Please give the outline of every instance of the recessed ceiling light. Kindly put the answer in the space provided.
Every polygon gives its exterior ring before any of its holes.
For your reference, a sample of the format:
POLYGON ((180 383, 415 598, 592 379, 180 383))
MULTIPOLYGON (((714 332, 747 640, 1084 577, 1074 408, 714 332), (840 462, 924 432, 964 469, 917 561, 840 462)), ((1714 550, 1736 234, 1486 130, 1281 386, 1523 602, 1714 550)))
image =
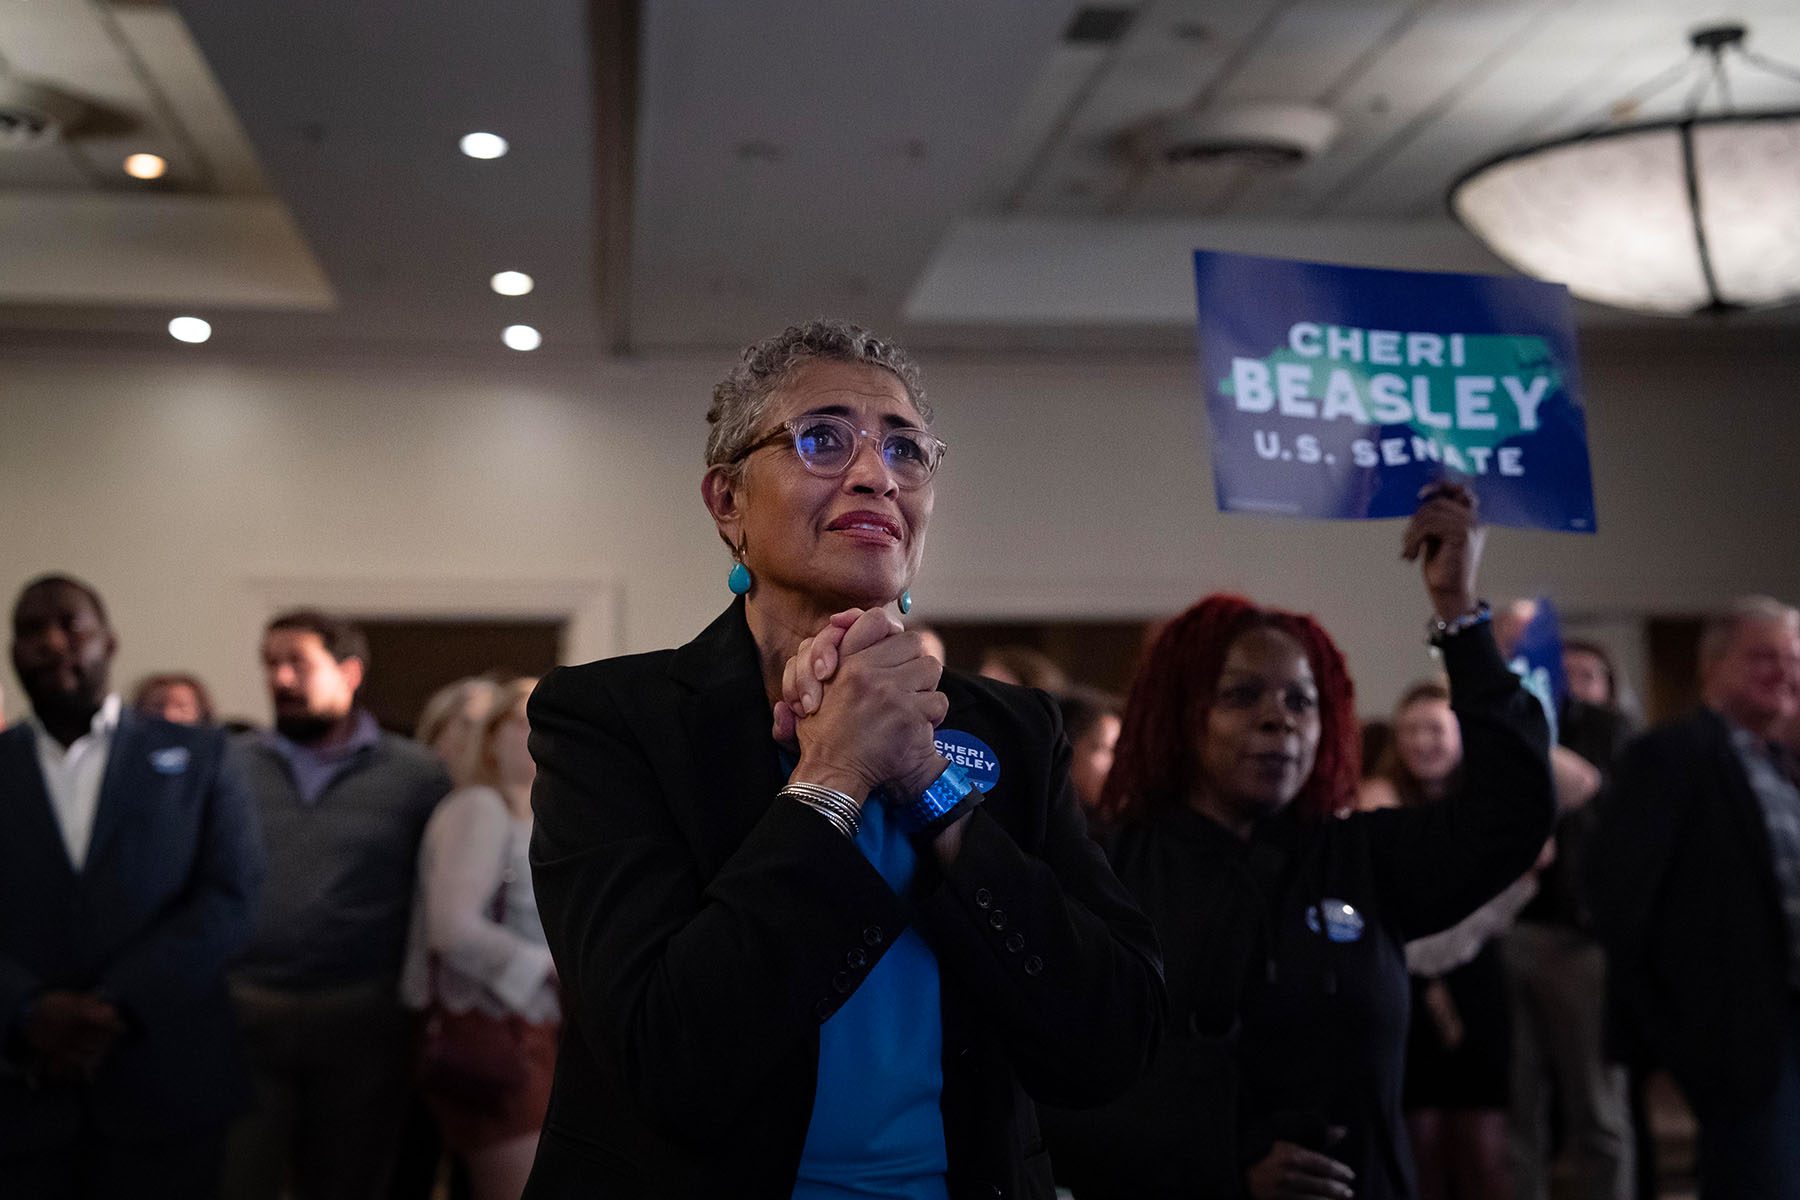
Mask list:
POLYGON ((510 348, 517 351, 533 351, 541 345, 542 337, 536 328, 526 325, 510 325, 503 332, 503 342, 510 348))
POLYGON ((491 289, 502 296, 520 296, 530 293, 534 287, 534 281, 530 275, 516 271, 502 271, 492 276, 490 281, 491 289))
POLYGON ((201 318, 190 316, 180 316, 169 321, 168 330, 171 336, 180 341, 192 344, 204 343, 210 338, 212 331, 210 324, 201 318))
POLYGON ((473 132, 463 136, 460 142, 460 148, 465 155, 478 159, 496 159, 503 156, 508 152, 509 146, 506 139, 496 134, 485 132, 473 132))
POLYGON ((159 155, 147 153, 134 153, 126 158, 123 165, 125 172, 132 177, 142 180, 152 180, 160 178, 167 172, 167 161, 159 155))

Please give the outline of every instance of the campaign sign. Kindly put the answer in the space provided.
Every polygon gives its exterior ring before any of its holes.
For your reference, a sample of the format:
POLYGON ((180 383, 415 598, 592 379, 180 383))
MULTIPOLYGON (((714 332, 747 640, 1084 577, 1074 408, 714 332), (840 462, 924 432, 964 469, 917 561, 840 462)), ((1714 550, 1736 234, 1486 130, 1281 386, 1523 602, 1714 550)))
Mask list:
POLYGON ((1551 743, 1555 744, 1558 737, 1558 715, 1567 692, 1567 682, 1563 662, 1563 645, 1559 616, 1547 596, 1526 603, 1527 618, 1514 634, 1508 665, 1520 678, 1526 690, 1541 702, 1549 726, 1551 743))
POLYGON ((1541 675, 1553 711, 1560 706, 1567 693, 1567 682, 1563 664, 1563 644, 1559 617, 1552 602, 1545 596, 1531 602, 1530 617, 1517 633, 1511 649, 1513 670, 1528 678, 1541 675))
POLYGON ((1200 353, 1220 510, 1345 520, 1409 516, 1425 484, 1447 478, 1471 485, 1489 523, 1592 533, 1595 517, 1569 295, 1564 287, 1526 279, 1369 269, 1196 251, 1200 353))

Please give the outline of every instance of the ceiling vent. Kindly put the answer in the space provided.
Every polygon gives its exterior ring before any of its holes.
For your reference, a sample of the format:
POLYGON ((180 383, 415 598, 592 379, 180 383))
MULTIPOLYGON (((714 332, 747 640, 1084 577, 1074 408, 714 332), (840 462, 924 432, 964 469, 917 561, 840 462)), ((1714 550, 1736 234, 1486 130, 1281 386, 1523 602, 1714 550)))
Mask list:
POLYGON ((1129 138, 1133 154, 1171 169, 1235 165, 1275 169, 1295 166, 1310 160, 1327 148, 1339 131, 1339 120, 1328 110, 1312 105, 1256 103, 1226 106, 1197 113, 1187 112, 1169 114, 1151 121, 1129 138))
POLYGON ((12 75, 0 74, 0 150, 29 148, 59 142, 89 115, 89 107, 82 101, 49 85, 28 81, 12 75))

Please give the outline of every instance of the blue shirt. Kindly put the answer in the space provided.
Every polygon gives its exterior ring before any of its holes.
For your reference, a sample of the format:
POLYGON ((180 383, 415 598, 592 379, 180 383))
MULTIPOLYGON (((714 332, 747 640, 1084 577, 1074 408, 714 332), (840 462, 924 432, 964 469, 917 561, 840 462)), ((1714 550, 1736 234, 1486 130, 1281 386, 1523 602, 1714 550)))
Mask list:
POLYGON ((340 744, 324 748, 309 747, 295 742, 272 729, 259 735, 262 744, 277 752, 288 764, 302 803, 307 806, 313 806, 322 794, 358 753, 380 743, 380 727, 368 710, 359 710, 350 737, 340 744))
MULTIPOLYGON (((940 1101, 943 1083, 940 981, 936 959, 922 937, 910 926, 895 940, 850 998, 821 1026, 816 1097, 793 1196, 797 1200, 947 1200, 947 1154, 940 1101)), ((885 804, 873 796, 864 809, 856 845, 897 893, 904 893, 913 876, 916 858, 912 845, 885 804)))

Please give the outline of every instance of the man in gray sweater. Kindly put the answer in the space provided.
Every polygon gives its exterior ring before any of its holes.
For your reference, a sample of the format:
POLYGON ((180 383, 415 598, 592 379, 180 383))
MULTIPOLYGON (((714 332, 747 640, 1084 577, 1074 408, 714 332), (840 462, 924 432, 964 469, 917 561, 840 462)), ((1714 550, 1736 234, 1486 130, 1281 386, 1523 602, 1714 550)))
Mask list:
POLYGON ((276 718, 273 731, 243 735, 235 747, 260 813, 268 851, 268 872, 253 940, 232 974, 233 991, 257 1084, 256 1108, 232 1131, 224 1189, 228 1200, 273 1200, 285 1192, 299 1200, 384 1196, 408 1108, 412 1025, 397 996, 421 835, 434 806, 450 789, 450 780, 434 756, 410 741, 384 732, 356 701, 368 660, 366 641, 353 625, 324 613, 298 610, 278 617, 266 629, 261 651, 276 718))

